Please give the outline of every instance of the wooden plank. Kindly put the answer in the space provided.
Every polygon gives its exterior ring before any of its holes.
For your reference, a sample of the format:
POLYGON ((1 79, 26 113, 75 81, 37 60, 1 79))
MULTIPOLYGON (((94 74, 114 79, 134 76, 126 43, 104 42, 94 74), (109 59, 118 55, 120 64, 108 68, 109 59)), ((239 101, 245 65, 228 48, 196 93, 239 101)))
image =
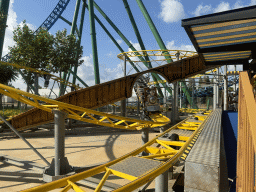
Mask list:
POLYGON ((227 26, 236 25, 241 24, 248 23, 256 21, 256 19, 247 19, 245 20, 241 20, 235 21, 225 22, 217 23, 206 25, 201 26, 197 27, 191 27, 191 29, 193 32, 196 31, 204 30, 209 29, 217 28, 227 26))
POLYGON ((97 104, 96 92, 96 88, 92 89, 90 89, 90 97, 91 107, 95 107, 97 104))
POLYGON ((244 27, 232 29, 226 30, 217 31, 206 33, 195 34, 194 36, 197 37, 202 37, 206 36, 215 35, 229 33, 243 31, 254 29, 256 29, 256 26, 250 26, 248 27, 244 27))
POLYGON ((100 85, 97 89, 97 101, 98 105, 102 105, 103 103, 103 87, 101 86, 100 85))
POLYGON ((103 96, 104 94, 103 99, 103 103, 108 103, 109 101, 109 85, 105 85, 107 86, 103 86, 103 96))

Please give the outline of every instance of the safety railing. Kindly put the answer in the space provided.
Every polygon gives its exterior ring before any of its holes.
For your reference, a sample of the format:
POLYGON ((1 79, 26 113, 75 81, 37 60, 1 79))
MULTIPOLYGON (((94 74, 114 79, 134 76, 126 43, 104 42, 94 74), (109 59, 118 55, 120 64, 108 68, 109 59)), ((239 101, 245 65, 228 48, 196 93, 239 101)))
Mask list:
POLYGON ((254 98, 252 86, 247 72, 241 72, 240 75, 239 87, 238 116, 238 131, 237 154, 237 191, 250 192, 255 191, 255 160, 256 138, 256 120, 255 116, 256 102, 254 98))

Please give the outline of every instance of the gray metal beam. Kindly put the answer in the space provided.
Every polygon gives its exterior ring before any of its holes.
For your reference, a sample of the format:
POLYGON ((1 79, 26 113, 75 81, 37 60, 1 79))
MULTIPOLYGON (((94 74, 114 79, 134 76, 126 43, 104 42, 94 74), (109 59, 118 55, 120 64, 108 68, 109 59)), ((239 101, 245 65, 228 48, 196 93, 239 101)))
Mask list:
POLYGON ((50 166, 50 164, 37 150, 23 137, 13 126, 0 115, 0 117, 9 127, 14 133, 15 131, 15 134, 19 137, 33 150, 40 158, 41 159, 49 166, 50 166))

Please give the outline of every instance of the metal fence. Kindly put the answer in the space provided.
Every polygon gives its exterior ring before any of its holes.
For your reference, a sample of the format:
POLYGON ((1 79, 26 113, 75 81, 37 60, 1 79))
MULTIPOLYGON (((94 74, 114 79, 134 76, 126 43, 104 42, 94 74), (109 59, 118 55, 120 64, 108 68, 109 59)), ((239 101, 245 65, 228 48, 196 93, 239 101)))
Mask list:
POLYGON ((238 130, 237 153, 237 191, 250 192, 255 191, 255 160, 256 138, 256 121, 255 114, 256 104, 253 93, 252 85, 250 84, 250 80, 247 72, 241 72, 240 75, 239 87, 238 114, 238 130))

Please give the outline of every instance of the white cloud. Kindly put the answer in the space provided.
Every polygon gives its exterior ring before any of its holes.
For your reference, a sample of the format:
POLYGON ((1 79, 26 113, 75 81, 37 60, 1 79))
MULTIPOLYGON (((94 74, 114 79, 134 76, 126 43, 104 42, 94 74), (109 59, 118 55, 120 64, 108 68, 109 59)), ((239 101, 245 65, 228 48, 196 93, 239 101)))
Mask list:
MULTIPOLYGON (((17 15, 16 13, 13 9, 14 0, 10 0, 9 9, 8 11, 7 24, 8 27, 6 28, 5 35, 3 50, 3 52, 2 56, 4 56, 9 52, 8 47, 11 46, 12 46, 16 43, 13 40, 13 32, 17 26, 22 24, 22 21, 19 25, 17 22, 17 15)), ((26 24, 33 30, 37 29, 36 28, 35 26, 29 23, 26 24)))
POLYGON ((204 7, 202 2, 200 5, 198 5, 196 9, 193 13, 196 17, 197 16, 203 15, 210 12, 212 9, 211 5, 205 5, 204 7))
POLYGON ((2 56, 5 56, 8 52, 8 46, 12 46, 14 45, 13 36, 13 32, 14 28, 16 28, 18 24, 17 21, 17 15, 15 11, 14 13, 13 6, 14 0, 11 0, 10 2, 8 14, 7 21, 7 25, 8 27, 6 28, 5 35, 3 50, 2 56))
POLYGON ((247 5, 243 5, 242 1, 238 0, 233 6, 232 8, 235 9, 241 8, 247 5))
MULTIPOLYGON (((94 68, 93 63, 92 55, 88 55, 90 56, 85 56, 80 59, 84 60, 84 63, 78 67, 77 75, 89 86, 91 86, 95 84, 94 68)), ((81 82, 80 84, 77 80, 77 84, 78 82, 81 86, 81 82)))
POLYGON ((203 14, 212 13, 210 12, 214 13, 221 12, 233 9, 236 9, 248 6, 255 5, 256 5, 256 0, 251 0, 251 3, 247 5, 248 4, 243 4, 243 2, 242 0, 238 0, 231 6, 232 5, 228 2, 222 1, 214 8, 213 9, 211 5, 207 5, 203 6, 203 4, 198 5, 196 9, 193 13, 196 16, 205 15, 203 14))
POLYGON ((251 0, 250 6, 251 5, 256 5, 256 0, 251 0))
POLYGON ((119 45, 124 41, 121 40, 116 40, 119 45))
POLYGON ((179 21, 185 17, 185 12, 182 3, 181 4, 180 0, 164 0, 162 1, 161 2, 161 11, 159 15, 159 17, 163 19, 164 22, 169 23, 175 22, 179 21))
POLYGON ((176 45, 175 44, 174 40, 171 41, 166 43, 168 44, 166 45, 167 49, 172 50, 181 50, 192 51, 196 51, 193 45, 185 45, 183 44, 178 46, 176 45))
POLYGON ((224 2, 224 1, 220 3, 213 11, 214 13, 219 12, 221 12, 226 11, 231 9, 230 6, 231 5, 227 2, 224 2))

